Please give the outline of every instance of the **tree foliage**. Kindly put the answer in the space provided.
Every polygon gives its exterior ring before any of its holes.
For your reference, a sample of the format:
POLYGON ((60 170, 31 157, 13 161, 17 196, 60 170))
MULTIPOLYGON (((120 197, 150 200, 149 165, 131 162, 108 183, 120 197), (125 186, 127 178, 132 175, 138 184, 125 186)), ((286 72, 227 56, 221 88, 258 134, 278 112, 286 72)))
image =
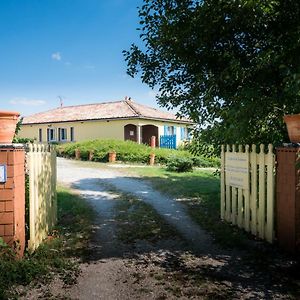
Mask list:
POLYGON ((132 76, 141 76, 142 81, 153 88, 158 86, 159 92, 157 97, 159 104, 170 109, 178 107, 181 115, 188 116, 203 127, 198 137, 207 142, 216 144, 227 143, 276 143, 288 140, 283 118, 283 114, 300 113, 300 2, 293 0, 267 0, 261 1, 245 0, 145 0, 143 6, 139 8, 141 45, 132 44, 131 48, 124 52, 128 74, 132 76))

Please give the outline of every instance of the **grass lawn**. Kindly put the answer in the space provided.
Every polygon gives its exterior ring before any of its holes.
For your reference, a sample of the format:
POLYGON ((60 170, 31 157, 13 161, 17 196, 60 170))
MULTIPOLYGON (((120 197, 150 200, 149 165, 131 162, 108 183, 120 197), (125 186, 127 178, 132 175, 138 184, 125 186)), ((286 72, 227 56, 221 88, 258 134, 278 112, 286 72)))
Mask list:
POLYGON ((16 260, 14 255, 6 245, 0 245, 0 299, 17 299, 16 292, 12 286, 24 285, 25 286, 33 282, 41 283, 49 281, 54 275, 58 276, 67 284, 71 284, 75 282, 78 274, 78 265, 77 261, 82 257, 86 245, 89 239, 90 235, 93 217, 93 212, 88 204, 78 196, 63 188, 58 188, 58 223, 50 238, 33 253, 25 253, 24 260, 16 260))

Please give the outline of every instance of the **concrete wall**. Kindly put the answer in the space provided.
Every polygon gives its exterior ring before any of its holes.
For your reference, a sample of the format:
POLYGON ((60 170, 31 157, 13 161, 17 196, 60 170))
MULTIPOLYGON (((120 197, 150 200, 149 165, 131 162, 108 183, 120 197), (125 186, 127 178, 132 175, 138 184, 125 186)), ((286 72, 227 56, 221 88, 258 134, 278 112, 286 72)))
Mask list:
POLYGON ((124 126, 128 124, 133 124, 137 126, 150 125, 156 125, 159 129, 159 136, 164 135, 164 126, 176 126, 177 142, 179 145, 180 141, 180 127, 187 127, 186 124, 158 121, 138 119, 133 119, 129 120, 117 120, 103 121, 99 120, 95 121, 72 122, 52 123, 44 124, 22 125, 19 135, 19 137, 25 138, 32 138, 39 142, 39 129, 43 130, 42 131, 42 141, 43 143, 47 142, 47 128, 54 128, 56 132, 56 140, 58 137, 58 128, 67 128, 67 138, 66 142, 70 142, 70 128, 73 127, 74 129, 74 142, 96 139, 115 139, 124 140, 124 126))

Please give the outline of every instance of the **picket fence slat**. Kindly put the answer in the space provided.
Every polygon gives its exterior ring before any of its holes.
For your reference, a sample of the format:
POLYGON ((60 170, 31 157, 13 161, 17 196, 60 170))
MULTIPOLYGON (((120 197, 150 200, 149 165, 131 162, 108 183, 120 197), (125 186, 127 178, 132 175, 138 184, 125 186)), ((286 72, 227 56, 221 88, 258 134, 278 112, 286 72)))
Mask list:
POLYGON ((252 151, 250 154, 251 175, 251 202, 250 206, 251 212, 251 233, 255 235, 257 234, 257 162, 256 145, 252 145, 252 151))
POLYGON ((226 149, 222 145, 221 156, 221 218, 261 238, 266 240, 271 243, 274 239, 274 197, 275 171, 275 156, 273 152, 273 146, 269 145, 266 154, 264 145, 260 145, 259 149, 259 153, 256 152, 257 146, 253 144, 250 150, 249 145, 243 146, 239 145, 237 150, 235 145, 226 145, 226 149), (237 173, 242 177, 247 176, 240 181, 247 179, 245 185, 234 185, 238 183, 232 183, 226 182, 226 159, 228 153, 233 160, 239 160, 242 156, 249 167, 242 171, 237 164, 237 171, 233 171, 229 168, 227 172, 243 172, 248 174, 237 173))
POLYGON ((275 183, 274 174, 275 170, 274 169, 275 163, 275 159, 273 155, 272 156, 273 150, 273 145, 269 144, 268 148, 267 163, 267 204, 268 202, 267 209, 267 223, 266 238, 268 242, 272 242, 274 238, 274 200, 273 202, 274 196, 275 183))
MULTIPOLYGON (((230 220, 232 224, 236 224, 236 218, 237 200, 237 188, 233 187, 231 187, 231 220, 230 220)), ((232 148, 232 152, 236 153, 236 145, 233 145, 232 148)))
MULTIPOLYGON (((249 189, 250 187, 244 191, 244 229, 247 231, 251 230, 250 229, 250 194, 249 189)), ((245 152, 249 158, 249 145, 246 145, 245 150, 245 152)), ((248 176, 250 175, 249 173, 248 176)))
POLYGON ((222 220, 224 220, 225 216, 224 214, 225 210, 225 160, 224 145, 222 145, 221 158, 221 192, 220 215, 222 220))
POLYGON ((56 153, 53 146, 45 145, 30 144, 26 153, 29 183, 29 232, 30 236, 28 244, 29 251, 34 251, 46 237, 55 224, 56 220, 56 212, 57 208, 56 199, 56 153))
POLYGON ((263 239, 264 238, 265 222, 265 160, 264 149, 264 145, 260 145, 259 165, 259 237, 263 239))
MULTIPOLYGON (((225 207, 225 214, 226 218, 225 216, 226 221, 230 222, 231 220, 230 202, 231 200, 231 187, 228 185, 226 185, 226 181, 225 180, 226 190, 225 207)), ((230 151, 230 147, 228 144, 226 147, 226 152, 228 152, 230 151)))

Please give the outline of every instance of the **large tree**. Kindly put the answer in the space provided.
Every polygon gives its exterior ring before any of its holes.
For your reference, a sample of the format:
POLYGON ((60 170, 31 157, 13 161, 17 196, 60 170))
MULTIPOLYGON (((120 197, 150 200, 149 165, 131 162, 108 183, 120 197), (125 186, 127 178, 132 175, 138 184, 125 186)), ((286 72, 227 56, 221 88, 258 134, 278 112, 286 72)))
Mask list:
POLYGON ((157 98, 161 105, 168 108, 179 108, 181 114, 190 117, 202 126, 200 137, 204 140, 215 144, 228 143, 277 143, 288 139, 283 119, 283 114, 300 113, 300 1, 287 0, 145 0, 143 6, 139 8, 141 42, 139 46, 133 44, 129 50, 124 52, 128 67, 127 71, 130 76, 141 76, 142 81, 152 87, 157 87, 159 91, 157 98))

